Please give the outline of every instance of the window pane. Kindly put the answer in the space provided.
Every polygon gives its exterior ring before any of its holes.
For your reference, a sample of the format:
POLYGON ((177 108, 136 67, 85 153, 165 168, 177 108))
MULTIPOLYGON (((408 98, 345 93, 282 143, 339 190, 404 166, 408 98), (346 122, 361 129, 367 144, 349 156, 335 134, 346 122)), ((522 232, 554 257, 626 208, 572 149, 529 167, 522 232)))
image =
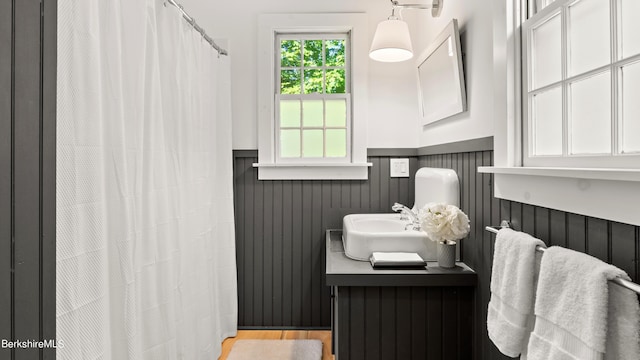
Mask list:
POLYGON ((326 129, 326 157, 346 157, 346 129, 326 129))
POLYGON ((545 7, 551 4, 554 0, 535 0, 536 8, 536 12, 538 12, 544 8, 545 7))
POLYGON ((345 40, 327 40, 325 43, 325 56, 326 66, 345 66, 345 40))
POLYGON ((301 90, 301 85, 300 70, 281 70, 281 94, 300 94, 301 90))
POLYGON ((326 75, 327 79, 326 80, 326 88, 327 88, 326 92, 334 94, 337 93, 345 93, 345 69, 334 69, 332 70, 327 70, 326 75))
POLYGON ((300 100, 280 100, 280 127, 300 127, 300 100))
POLYGON ((303 130, 303 157, 323 157, 323 130, 303 130))
POLYGON ((557 81, 561 80, 562 73, 561 58, 561 16, 558 14, 533 30, 533 40, 531 52, 533 69, 533 79, 532 89, 539 88, 557 81))
POLYGON ((543 155, 562 155, 563 134, 562 111, 562 92, 561 87, 556 87, 552 89, 538 94, 533 97, 533 120, 532 133, 533 154, 538 156, 543 155))
POLYGON ((621 108, 622 128, 622 144, 621 149, 623 153, 640 152, 640 101, 638 101, 638 94, 640 94, 640 62, 637 62, 623 67, 621 71, 622 109, 621 108))
POLYGON ((301 45, 299 40, 282 40, 280 44, 281 52, 281 67, 299 67, 301 63, 301 45))
POLYGON ((281 130, 280 137, 280 141, 281 157, 300 157, 300 130, 281 130))
POLYGON ((620 33, 622 48, 621 54, 623 58, 625 58, 640 53, 640 21, 638 21, 638 16, 640 13, 640 1, 636 0, 621 0, 618 7, 620 23, 620 33))
POLYGON ((303 103, 303 125, 307 127, 314 126, 323 127, 323 100, 304 100, 303 103))
POLYGON ((323 65, 322 54, 322 40, 304 40, 304 67, 318 67, 323 65))
POLYGON ((608 71, 570 84, 569 126, 571 135, 570 154, 605 154, 611 152, 611 76, 608 71))
POLYGON ((327 100, 325 105, 326 107, 326 127, 346 127, 346 100, 341 99, 339 100, 327 100))
POLYGON ((610 33, 609 0, 582 0, 569 7, 569 10, 569 56, 570 60, 569 69, 569 73, 573 76, 596 68, 610 62, 610 33))
POLYGON ((319 93, 323 93, 323 70, 304 70, 304 94, 319 93))

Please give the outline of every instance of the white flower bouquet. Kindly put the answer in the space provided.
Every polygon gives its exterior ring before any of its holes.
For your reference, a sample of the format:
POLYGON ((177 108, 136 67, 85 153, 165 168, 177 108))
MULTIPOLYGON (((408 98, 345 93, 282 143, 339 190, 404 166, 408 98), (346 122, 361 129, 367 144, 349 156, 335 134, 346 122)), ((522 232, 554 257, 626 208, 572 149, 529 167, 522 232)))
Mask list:
POLYGON ((445 243, 462 239, 470 232, 470 221, 467 215, 457 207, 453 205, 449 205, 441 203, 428 203, 420 210, 418 215, 422 229, 432 241, 445 243))

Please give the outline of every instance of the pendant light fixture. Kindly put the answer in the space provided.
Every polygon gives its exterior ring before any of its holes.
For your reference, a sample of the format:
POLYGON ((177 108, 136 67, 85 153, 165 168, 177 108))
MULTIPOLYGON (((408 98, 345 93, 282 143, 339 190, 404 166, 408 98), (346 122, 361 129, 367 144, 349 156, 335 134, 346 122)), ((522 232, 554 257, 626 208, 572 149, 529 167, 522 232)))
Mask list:
POLYGON ((379 23, 375 32, 369 54, 370 58, 377 61, 386 62, 398 62, 408 60, 413 57, 413 52, 409 30, 407 23, 401 19, 401 11, 404 9, 431 9, 432 17, 439 17, 441 10, 441 0, 432 0, 431 5, 417 4, 400 4, 395 0, 391 0, 392 8, 392 12, 388 19, 379 23))

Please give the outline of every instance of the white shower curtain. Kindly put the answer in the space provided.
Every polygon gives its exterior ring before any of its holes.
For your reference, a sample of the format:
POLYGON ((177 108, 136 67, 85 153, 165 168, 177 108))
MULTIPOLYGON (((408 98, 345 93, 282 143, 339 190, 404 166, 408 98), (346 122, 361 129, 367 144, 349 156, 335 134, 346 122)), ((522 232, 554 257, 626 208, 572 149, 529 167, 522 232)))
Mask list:
POLYGON ((235 335, 237 322, 237 291, 233 218, 229 59, 219 55, 182 17, 176 8, 159 0, 59 0, 58 17, 57 252, 57 338, 65 344, 57 353, 59 359, 217 359, 223 337, 235 335))

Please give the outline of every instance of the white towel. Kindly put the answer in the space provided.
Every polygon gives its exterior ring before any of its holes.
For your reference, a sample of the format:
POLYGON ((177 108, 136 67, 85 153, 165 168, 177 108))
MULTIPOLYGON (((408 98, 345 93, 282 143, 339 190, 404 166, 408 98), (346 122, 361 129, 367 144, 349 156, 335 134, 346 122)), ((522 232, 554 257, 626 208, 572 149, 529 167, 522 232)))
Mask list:
POLYGON ((607 281, 616 277, 629 278, 625 272, 588 255, 559 247, 551 247, 543 254, 536 297, 535 312, 536 317, 534 330, 529 341, 528 360, 585 360, 616 359, 623 360, 640 358, 640 344, 638 328, 640 324, 640 310, 636 294, 607 281))
POLYGON ((526 348, 527 340, 532 328, 528 324, 533 313, 537 269, 536 264, 536 246, 546 246, 542 241, 522 232, 517 232, 510 229, 501 229, 496 237, 491 281, 491 297, 488 308, 487 326, 489 337, 500 351, 507 356, 516 357, 526 348))

